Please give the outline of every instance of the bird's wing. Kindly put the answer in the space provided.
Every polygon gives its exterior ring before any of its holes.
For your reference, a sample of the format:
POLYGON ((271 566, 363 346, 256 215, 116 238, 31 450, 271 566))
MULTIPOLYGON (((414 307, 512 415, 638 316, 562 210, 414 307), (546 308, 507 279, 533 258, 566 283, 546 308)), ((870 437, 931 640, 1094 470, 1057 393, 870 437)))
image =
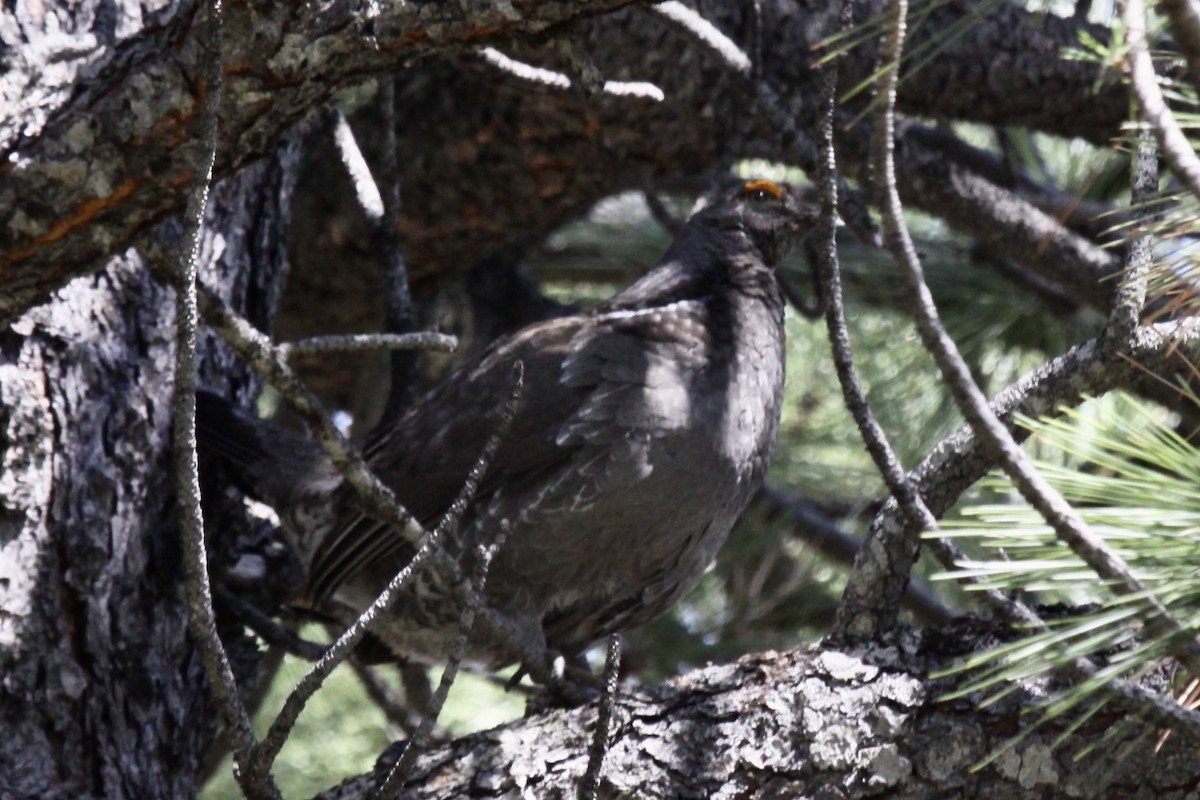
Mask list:
MULTIPOLYGON (((474 364, 455 371, 424 396, 395 426, 370 437, 366 452, 370 462, 408 510, 425 525, 433 525, 450 506, 496 424, 499 409, 511 387, 513 363, 519 359, 525 364, 525 388, 513 426, 486 472, 476 495, 475 509, 489 509, 489 515, 524 517, 510 520, 515 526, 536 517, 584 508, 600 494, 645 477, 651 468, 647 450, 651 439, 688 422, 688 376, 704 359, 703 347, 681 352, 677 340, 699 332, 681 326, 699 325, 700 302, 687 300, 660 310, 619 310, 552 320, 527 329, 493 346, 474 364)), ((387 527, 358 510, 341 530, 327 538, 313 559, 309 593, 314 599, 329 596, 341 583, 370 563, 404 564, 412 554, 411 547, 387 527)))
POLYGON ((691 383, 703 365, 707 348, 702 305, 699 301, 688 300, 648 309, 611 311, 597 315, 593 325, 577 334, 563 367, 562 382, 584 392, 585 399, 559 429, 556 440, 560 446, 581 448, 580 460, 581 492, 609 491, 647 477, 652 469, 649 456, 650 442, 689 424, 693 413, 691 383))
MULTIPOLYGON (((368 461, 406 509, 427 526, 435 524, 451 505, 496 426, 500 410, 512 389, 513 365, 518 359, 524 363, 524 389, 513 425, 485 473, 476 496, 482 500, 517 476, 531 479, 534 473, 552 469, 571 453, 555 441, 555 433, 581 400, 581 391, 560 381, 563 360, 584 317, 566 317, 537 324, 493 345, 475 362, 453 371, 428 392, 397 423, 369 435, 365 449, 368 461)), ((327 537, 314 557, 310 575, 309 596, 318 599, 329 596, 341 583, 370 563, 405 564, 413 550, 400 536, 364 512, 350 494, 345 495, 347 525, 327 537)))

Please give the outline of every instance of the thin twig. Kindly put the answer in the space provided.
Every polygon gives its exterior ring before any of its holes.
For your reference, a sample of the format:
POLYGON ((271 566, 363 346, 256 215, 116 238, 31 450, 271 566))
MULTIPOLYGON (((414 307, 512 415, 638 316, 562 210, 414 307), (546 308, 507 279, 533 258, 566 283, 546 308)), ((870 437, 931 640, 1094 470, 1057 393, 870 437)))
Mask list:
POLYGON ((1110 316, 1106 335, 1118 344, 1129 341, 1138 325, 1146 301, 1147 289, 1154 253, 1154 236, 1149 230, 1159 215, 1151 206, 1157 195, 1159 181, 1157 155, 1153 137, 1144 125, 1140 125, 1137 136, 1137 142, 1131 163, 1130 183, 1131 187, 1130 209, 1141 230, 1131 230, 1126 246, 1125 267, 1110 316))
POLYGON ((1125 0, 1124 20, 1126 31, 1126 40, 1131 52, 1128 61, 1131 81, 1144 117, 1153 125, 1160 149, 1176 176, 1196 198, 1200 198, 1200 160, 1166 103, 1160 90, 1145 36, 1145 11, 1141 0, 1125 0))
MULTIPOLYGON (((229 734, 237 763, 246 764, 255 746, 252 727, 224 648, 217 633, 208 570, 200 492, 196 435, 197 341, 198 308, 196 290, 201 230, 206 213, 218 142, 221 81, 223 12, 221 0, 211 0, 203 38, 208 59, 204 76, 204 97, 197 138, 201 148, 196 161, 185 214, 183 242, 179 256, 176 290, 176 354, 173 411, 174 457, 178 512, 184 551, 184 585, 189 611, 189 624, 219 713, 229 734)), ((268 773, 255 780, 239 778, 243 791, 250 797, 278 797, 278 793, 268 773)))
POLYGON ((436 529, 428 537, 409 562, 389 583, 377 598, 307 672, 289 695, 261 744, 255 750, 249 769, 255 774, 266 774, 288 738, 306 703, 321 686, 333 669, 346 659, 368 631, 370 625, 398 599, 399 593, 418 573, 438 545, 440 529, 436 529))
MULTIPOLYGON (((822 201, 821 215, 817 230, 820 243, 819 258, 825 314, 835 365, 847 407, 854 419, 869 453, 909 522, 904 537, 883 541, 873 538, 861 549, 847 583, 834 627, 835 635, 873 637, 894 623, 911 570, 919 551, 919 532, 936 529, 936 521, 908 479, 870 407, 857 377, 844 311, 836 237, 838 191, 833 129, 836 104, 837 63, 837 58, 826 65, 822 81, 822 116, 818 178, 822 201)), ((848 3, 843 3, 839 14, 840 26, 847 27, 851 21, 848 3)))
MULTIPOLYGON (((319 400, 295 374, 269 339, 234 310, 212 289, 201 282, 198 286, 200 308, 207 323, 268 383, 278 390, 290 407, 307 425, 334 465, 373 516, 390 526, 417 550, 425 541, 425 530, 398 502, 391 490, 378 479, 326 413, 319 400)), ((511 619, 489 606, 482 609, 482 623, 493 637, 509 642, 522 661, 529 675, 543 685, 553 685, 559 682, 548 665, 544 645, 539 649, 511 619)), ((466 582, 456 559, 438 547, 434 553, 438 566, 455 586, 463 586, 466 582)), ((160 271, 164 278, 175 284, 173 273, 160 271)))
POLYGON ((752 62, 749 56, 730 39, 696 11, 675 0, 670 0, 652 6, 653 11, 677 25, 686 29, 703 44, 716 53, 735 71, 748 76, 752 69, 752 62))
POLYGON ((1068 502, 1038 472, 991 409, 954 344, 942 326, 902 213, 895 178, 894 151, 894 112, 899 66, 906 30, 907 0, 893 0, 895 17, 884 37, 880 55, 885 67, 880 79, 880 95, 883 99, 875 114, 875 130, 871 156, 872 174, 877 183, 887 245, 911 294, 914 318, 925 348, 933 357, 963 414, 1027 502, 1053 527, 1058 537, 1119 594, 1135 597, 1145 613, 1145 623, 1152 636, 1175 642, 1172 652, 1194 676, 1200 676, 1200 644, 1175 620, 1156 596, 1133 575, 1123 560, 1102 538, 1096 535, 1068 502))
MULTIPOLYGON (((783 153, 808 174, 815 175, 818 170, 818 151, 811 139, 797 124, 780 95, 764 80, 754 80, 754 66, 752 60, 739 46, 696 11, 674 0, 651 6, 653 12, 685 32, 720 58, 727 67, 747 80, 754 95, 754 102, 778 132, 783 153)), ((860 192, 850 189, 838 174, 836 178, 841 198, 841 210, 846 223, 859 239, 870 246, 879 246, 879 235, 860 192)))
POLYGON ((309 661, 319 660, 326 652, 327 646, 304 638, 294 631, 284 628, 270 616, 234 593, 218 587, 216 595, 222 603, 228 606, 240 622, 271 647, 309 661))
POLYGON ((400 506, 393 492, 374 475, 356 449, 333 423, 317 397, 292 370, 267 337, 229 307, 214 291, 201 284, 199 300, 206 321, 266 381, 277 388, 329 456, 333 464, 357 492, 372 515, 389 525, 415 547, 419 547, 426 533, 409 513, 400 506))
POLYGON ((611 744, 611 731, 613 715, 620 682, 621 638, 618 632, 609 635, 604 673, 605 683, 598 704, 596 723, 590 745, 588 766, 580 784, 578 797, 582 800, 596 800, 603 763, 611 744))
POLYGON ((445 703, 466 654, 467 646, 477 611, 482 604, 490 565, 495 555, 503 546, 510 532, 510 526, 507 520, 502 520, 493 543, 480 546, 478 567, 472 584, 474 596, 463 609, 459 627, 452 645, 446 668, 443 672, 431 701, 430 706, 417 730, 408 739, 399 758, 382 783, 378 793, 381 800, 389 800, 397 795, 403 782, 410 773, 420 749, 428 739, 445 703))
MULTIPOLYGON (((1100 337, 1074 347, 1024 376, 997 394, 991 402, 992 412, 1008 422, 1013 436, 1022 439, 1029 433, 1010 422, 1018 414, 1033 417, 1056 416, 1062 409, 1077 406, 1084 398, 1132 386, 1146 375, 1165 373, 1178 366, 1178 359, 1200 352, 1200 319, 1191 319, 1141 326, 1136 330, 1127 352, 1118 352, 1108 337, 1100 337)), ((994 465, 975 429, 969 423, 936 444, 925 459, 909 474, 935 516, 940 516, 951 506, 994 465)), ((894 527, 905 524, 905 518, 894 500, 890 500, 872 522, 872 527, 894 527)))
MULTIPOLYGON (((267 338, 233 309, 212 289, 200 283, 198 287, 200 306, 206 322, 267 382, 273 386, 306 423, 347 482, 359 493, 359 497, 377 518, 389 524, 417 549, 425 542, 425 531, 395 500, 389 489, 383 485, 330 420, 316 397, 297 377, 267 338), (376 495, 377 488, 384 496, 376 495)), ((490 606, 484 606, 481 621, 491 636, 508 642, 522 661, 528 674, 541 684, 551 686, 560 682, 549 667, 544 647, 531 641, 511 619, 490 606)), ((456 559, 440 547, 434 553, 438 567, 455 586, 462 587, 467 584, 456 559)), ((174 283, 170 272, 163 276, 174 283)))
POLYGON ((356 200, 373 228, 386 218, 387 210, 383 196, 359 147, 343 111, 338 108, 333 111, 333 141, 353 186, 356 200))
MULTIPOLYGON (((394 334, 407 334, 412 332, 416 324, 403 247, 398 230, 402 208, 401 181, 397 127, 395 80, 389 77, 384 80, 380 97, 383 113, 384 132, 381 176, 386 188, 384 195, 386 215, 373 226, 372 236, 376 250, 382 251, 386 304, 385 325, 388 332, 394 334)), ((389 391, 381 417, 382 423, 398 419, 417 396, 420 386, 417 353, 393 351, 389 358, 389 391)))
POLYGON ((300 681, 286 700, 282 709, 254 754, 252 769, 265 774, 288 737, 306 703, 338 664, 345 660, 370 629, 371 625, 394 604, 400 593, 438 549, 440 541, 449 532, 455 530, 473 499, 486 470, 514 420, 523 389, 524 366, 519 360, 513 367, 513 388, 505 403, 495 430, 489 438, 451 507, 443 516, 435 530, 428 534, 409 563, 397 573, 375 600, 338 639, 300 681))
POLYGON ((277 350, 287 360, 296 356, 339 351, 408 350, 417 349, 449 353, 457 348, 458 342, 455 336, 434 332, 417 332, 398 334, 355 334, 320 336, 276 345, 277 350))
MULTIPOLYGON (((574 85, 570 77, 564 74, 515 60, 491 47, 479 48, 480 56, 493 67, 522 80, 553 88, 568 90, 574 85)), ((666 96, 659 87, 651 83, 644 82, 604 81, 602 91, 608 95, 644 99, 662 103, 666 96)))
MULTIPOLYGON (((334 142, 352 181, 359 204, 367 219, 372 250, 380 259, 386 292, 385 327, 390 334, 409 334, 414 326, 414 314, 403 251, 397 229, 397 223, 401 210, 400 175, 397 150, 394 82, 390 77, 384 79, 379 100, 383 113, 383 136, 381 162, 382 191, 374 178, 344 113, 339 109, 334 112, 334 142)), ((396 419, 415 397, 418 388, 416 355, 408 352, 393 352, 390 356, 390 386, 381 421, 396 419)))

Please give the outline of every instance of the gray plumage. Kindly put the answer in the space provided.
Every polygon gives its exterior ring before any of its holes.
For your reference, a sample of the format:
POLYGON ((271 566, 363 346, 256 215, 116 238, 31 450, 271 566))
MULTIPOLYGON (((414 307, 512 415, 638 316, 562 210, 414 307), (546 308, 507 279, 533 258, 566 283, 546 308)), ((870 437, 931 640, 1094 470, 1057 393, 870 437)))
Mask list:
MULTIPOLYGON (((667 610, 703 573, 764 476, 777 434, 784 376, 783 304, 772 268, 815 220, 815 212, 772 183, 746 183, 732 197, 694 214, 658 265, 638 282, 591 311, 533 325, 495 343, 475 361, 451 373, 395 423, 368 436, 364 452, 374 469, 419 520, 430 526, 445 512, 495 424, 497 408, 509 391, 514 360, 524 361, 526 386, 520 410, 456 536, 447 545, 469 567, 474 545, 490 540, 502 518, 511 522, 511 535, 493 561, 487 584, 487 600, 531 638, 543 637, 550 647, 572 656, 606 634, 643 623, 667 610)), ((326 463, 311 452, 298 460, 313 478, 281 480, 263 493, 282 510, 310 576, 304 603, 318 610, 331 604, 361 610, 413 553, 400 537, 358 512, 348 488, 328 489, 337 480, 326 463), (312 486, 320 484, 325 503, 315 501, 312 486)), ((431 662, 442 661, 457 627, 458 616, 434 570, 429 571, 375 632, 398 656, 431 662)), ((494 665, 512 661, 517 654, 478 629, 468 653, 473 660, 494 665)))

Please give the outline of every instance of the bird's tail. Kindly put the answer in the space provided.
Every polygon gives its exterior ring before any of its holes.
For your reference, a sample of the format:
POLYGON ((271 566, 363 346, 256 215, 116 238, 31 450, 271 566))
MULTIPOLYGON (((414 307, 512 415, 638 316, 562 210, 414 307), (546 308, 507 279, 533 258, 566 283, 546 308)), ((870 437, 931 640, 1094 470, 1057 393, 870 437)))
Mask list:
POLYGON ((262 419, 236 406, 227 398, 202 390, 197 395, 197 438, 201 450, 216 456, 229 465, 247 493, 271 505, 288 504, 303 494, 331 492, 341 481, 322 449, 310 439, 277 423, 262 419))

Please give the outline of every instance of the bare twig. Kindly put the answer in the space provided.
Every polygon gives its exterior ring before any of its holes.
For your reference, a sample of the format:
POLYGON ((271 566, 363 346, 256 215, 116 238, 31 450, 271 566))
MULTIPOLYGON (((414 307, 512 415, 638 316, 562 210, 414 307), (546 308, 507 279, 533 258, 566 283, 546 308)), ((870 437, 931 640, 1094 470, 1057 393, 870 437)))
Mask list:
POLYGON ((439 530, 435 530, 417 551, 410 562, 390 581, 381 594, 322 656, 300 681, 289 695, 261 744, 255 750, 248 768, 253 775, 267 774, 309 699, 313 696, 336 666, 346 659, 368 631, 370 624, 389 608, 401 591, 417 574, 437 546, 439 530))
MULTIPOLYGON (((530 65, 513 59, 491 47, 485 47, 478 51, 482 58, 493 67, 520 79, 548 87, 560 89, 571 89, 574 83, 568 76, 555 71, 530 65)), ((606 94, 622 97, 645 99, 661 103, 665 98, 663 91, 654 84, 645 82, 604 81, 602 91, 606 94)))
POLYGON ((1160 89, 1146 41, 1145 11, 1141 0, 1126 0, 1124 14, 1127 42, 1130 48, 1129 67, 1131 81, 1144 117, 1153 125, 1160 149, 1176 176, 1196 198, 1200 198, 1200 161, 1164 99, 1160 89))
MULTIPOLYGON (((1200 352, 1200 319, 1191 319, 1141 326, 1135 331, 1127 352, 1118 352, 1106 336, 1079 345, 1026 375, 997 394, 991 402, 992 411, 1007 423, 1013 436, 1021 441, 1029 433, 1011 422, 1017 414, 1033 417, 1055 416, 1062 408, 1076 406, 1086 397, 1132 386, 1145 375, 1166 373, 1181 366, 1179 359, 1200 352)), ((931 511, 939 517, 994 465, 975 429, 968 423, 937 444, 911 474, 931 511)), ((873 527, 893 527, 906 523, 895 501, 889 501, 873 522, 873 527)))
POLYGON ((386 217, 387 210, 382 194, 360 149, 343 111, 339 108, 333 111, 333 140, 351 181, 357 201, 372 227, 381 223, 386 217))
POLYGON ((325 653, 327 649, 325 645, 305 639, 297 633, 282 626, 271 617, 233 592, 217 589, 217 596, 223 604, 229 607, 237 618, 257 636, 273 648, 309 661, 319 660, 325 653))
POLYGON ((452 645, 447 664, 422 722, 406 743, 399 758, 382 783, 378 793, 381 800, 389 800, 397 795, 403 782, 410 772, 420 749, 428 739, 444 705, 461 666, 478 609, 482 605, 488 572, 493 558, 506 541, 510 531, 508 520, 503 520, 493 542, 489 545, 480 545, 479 561, 472 585, 473 591, 471 599, 463 609, 458 630, 452 645))
POLYGON ((589 758, 587 768, 579 786, 578 800, 597 800, 599 781, 605 757, 610 747, 612 721, 620 680, 621 642, 620 634, 614 632, 608 638, 604 675, 605 681, 603 691, 598 702, 597 717, 592 739, 589 748, 589 758))
POLYGON ((415 547, 419 547, 425 536, 425 530, 400 506, 391 490, 374 475, 357 451, 333 423, 317 397, 289 367, 270 340, 229 307, 215 292, 201 284, 199 298, 206 322, 228 342, 267 382, 276 387, 301 419, 350 485, 357 491, 372 515, 391 526, 415 547))
MULTIPOLYGON (((384 80, 380 95, 384 127, 381 177, 384 183, 385 216, 371 225, 374 249, 381 252, 384 265, 383 274, 386 292, 385 326, 388 332, 394 334, 408 334, 415 328, 415 315, 408 279, 403 247, 399 236, 398 227, 402 208, 401 177, 398 152, 395 80, 389 76, 384 80)), ((389 391, 381 417, 382 421, 397 420, 416 397, 420 387, 417 353, 392 351, 389 360, 389 391)))
POLYGON ((334 668, 347 657, 367 633, 372 625, 399 597, 400 593, 437 550, 441 538, 455 529, 473 498, 487 468, 512 424, 523 389, 523 364, 519 361, 514 365, 513 388, 503 408, 496 429, 489 438, 454 502, 434 530, 426 536, 412 559, 388 584, 376 599, 338 639, 300 681, 287 699, 263 741, 255 751, 251 769, 265 774, 290 734, 291 730, 308 700, 317 691, 334 668))
POLYGON ((885 34, 880 54, 885 66, 880 79, 880 96, 884 99, 875 114, 875 132, 871 160, 884 220, 885 240, 900 268, 911 295, 915 321, 926 349, 930 352, 965 417, 1024 498, 1051 524, 1059 538, 1118 593, 1135 598, 1144 611, 1146 624, 1152 635, 1175 641, 1173 652, 1194 676, 1200 676, 1200 646, 1169 613, 1163 603, 1134 576, 1121 558, 1102 538, 1096 535, 1068 502, 1041 476, 991 409, 954 344, 941 325, 914 246, 902 216, 895 178, 894 155, 894 107, 900 60, 906 30, 907 0, 894 0, 895 19, 885 34))
POLYGON ((652 6, 653 11, 677 25, 686 29, 702 43, 720 56, 735 71, 748 76, 752 69, 752 62, 749 56, 730 39, 696 11, 675 0, 670 0, 652 6))
MULTIPOLYGON (((895 101, 895 87, 904 34, 907 0, 894 0, 897 12, 895 22, 887 34, 881 57, 888 66, 883 75, 880 94, 885 98, 876 116, 877 126, 873 161, 875 178, 883 183, 881 191, 888 245, 903 268, 916 302, 917 320, 927 347, 934 355, 969 421, 975 436, 984 440, 993 451, 999 450, 1001 459, 1015 482, 1021 480, 1032 484, 1028 498, 1035 506, 1054 507, 1055 514, 1043 513, 1069 544, 1091 534, 1078 518, 1070 519, 1054 501, 1057 493, 1043 494, 1036 475, 1019 463, 1023 454, 1004 427, 986 404, 951 342, 940 329, 932 303, 921 276, 920 266, 900 213, 892 162, 893 134, 892 112, 895 101)), ((1104 690, 1128 708, 1142 710, 1161 723, 1183 726, 1192 736, 1200 736, 1200 716, 1125 681, 1112 681, 1104 690)), ((1044 623, 1021 602, 994 596, 996 608, 1009 615, 1009 619, 1037 630, 1044 630, 1044 623)), ((1066 671, 1078 678, 1093 676, 1097 667, 1089 660, 1079 659, 1066 671)), ((1150 608, 1162 626, 1175 624, 1158 606, 1150 608)), ((1073 515, 1073 510, 1062 501, 1066 514, 1073 515)), ((942 548, 950 547, 949 542, 940 542, 942 548)))
MULTIPOLYGON (((381 483, 324 412, 319 401, 291 370, 268 339, 235 311, 213 290, 202 283, 198 286, 200 306, 206 321, 266 381, 276 388, 291 407, 307 424, 348 483, 359 493, 359 497, 377 518, 390 525, 417 549, 425 542, 423 528, 396 503, 390 490, 381 483)), ((489 606, 484 606, 480 621, 493 636, 508 642, 521 659, 529 675, 544 686, 559 683, 549 667, 544 648, 539 650, 512 620, 489 606)), ((438 566, 455 586, 464 587, 467 583, 455 558, 438 547, 434 553, 438 566)))
POLYGON ((1160 11, 1165 11, 1171 23, 1171 31, 1175 44, 1184 55, 1188 65, 1187 74, 1200 95, 1200 10, 1191 0, 1158 0, 1157 6, 1160 11))
MULTIPOLYGON (((870 455, 910 523, 905 529, 907 536, 885 541, 873 538, 860 550, 838 609, 834 630, 836 635, 872 637, 893 624, 913 565, 919 551, 919 531, 936 528, 936 521, 912 486, 874 415, 858 380, 844 312, 840 274, 836 245, 836 216, 838 196, 833 129, 836 101, 837 59, 826 65, 822 81, 822 119, 818 178, 822 199, 821 217, 817 229, 821 244, 819 258, 826 321, 835 365, 845 400, 870 455)), ((849 5, 843 2, 839 16, 843 27, 850 24, 849 5)))
POLYGON ((277 350, 283 358, 288 359, 301 355, 340 351, 370 351, 382 349, 395 350, 407 350, 418 349, 449 353, 455 350, 458 343, 456 337, 446 334, 431 332, 417 332, 400 334, 353 334, 313 337, 293 342, 287 342, 276 345, 277 350))
MULTIPOLYGON (((372 250, 380 260, 386 289, 386 328, 390 334, 409 334, 414 326, 414 315, 403 251, 396 226, 401 208, 400 177, 397 152, 394 83, 391 77, 383 79, 379 100, 383 113, 383 138, 380 170, 384 187, 382 191, 374 178, 343 112, 339 109, 334 112, 334 142, 352 181, 359 204, 367 218, 372 250)), ((418 387, 416 355, 412 353, 392 352, 390 358, 390 386, 382 417, 385 421, 398 417, 415 396, 418 387)))
POLYGON ((1139 128, 1134 156, 1131 160, 1131 210, 1141 229, 1131 231, 1126 245, 1125 268, 1109 320, 1107 335, 1118 347, 1130 340, 1139 323, 1146 300, 1147 288, 1153 259, 1154 235, 1147 230, 1159 216, 1151 206, 1157 195, 1159 181, 1157 155, 1152 135, 1144 125, 1139 128))
MULTIPOLYGON (((204 34, 208 60, 204 76, 204 102, 200 111, 199 146, 185 214, 183 242, 179 256, 176 289, 176 355, 173 406, 174 455, 178 513, 184 548, 184 585, 189 611, 189 625, 220 715, 226 727, 237 763, 246 764, 256 744, 249 716, 239 696, 236 681, 216 629, 205 542, 197 456, 195 392, 197 387, 196 356, 198 311, 196 290, 201 230, 206 212, 218 141, 218 114, 221 90, 223 8, 220 0, 210 1, 204 34)), ((250 798, 279 796, 267 773, 254 780, 238 776, 242 789, 250 798)))

